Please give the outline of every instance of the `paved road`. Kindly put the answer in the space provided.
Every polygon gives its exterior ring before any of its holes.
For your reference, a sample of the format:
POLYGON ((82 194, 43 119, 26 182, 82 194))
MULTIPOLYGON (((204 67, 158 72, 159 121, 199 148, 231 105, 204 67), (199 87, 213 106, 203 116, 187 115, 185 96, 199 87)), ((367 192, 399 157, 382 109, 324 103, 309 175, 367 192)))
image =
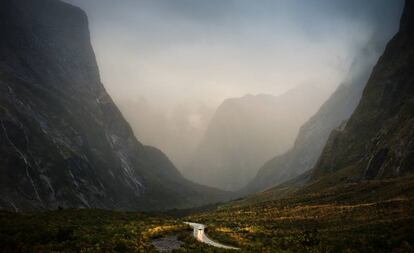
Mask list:
POLYGON ((190 225, 194 230, 194 237, 199 241, 215 247, 227 249, 231 249, 238 250, 239 248, 229 246, 218 243, 210 239, 205 233, 205 225, 197 223, 187 222, 183 222, 186 224, 190 225))

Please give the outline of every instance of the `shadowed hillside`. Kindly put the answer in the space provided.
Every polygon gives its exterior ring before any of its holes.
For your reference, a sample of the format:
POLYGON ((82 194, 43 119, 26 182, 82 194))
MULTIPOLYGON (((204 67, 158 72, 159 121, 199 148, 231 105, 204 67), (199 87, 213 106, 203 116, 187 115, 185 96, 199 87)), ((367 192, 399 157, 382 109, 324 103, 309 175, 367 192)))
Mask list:
POLYGON ((79 207, 139 210, 158 209, 177 207, 188 207, 222 199, 222 192, 197 185, 185 180, 164 154, 157 149, 145 146, 136 140, 131 129, 105 90, 100 80, 96 60, 90 43, 87 17, 82 10, 56 0, 27 1, 23 0, 4 0, 0 4, 0 100, 0 208, 18 211, 37 209, 54 209, 58 207, 79 207))
POLYGON ((333 131, 312 173, 312 180, 318 180, 336 174, 342 174, 341 180, 349 181, 390 178, 404 176, 412 173, 414 169, 414 76, 413 70, 414 66, 414 1, 407 1, 401 20, 400 31, 388 44, 384 53, 375 67, 366 86, 360 103, 344 127, 333 131))
POLYGON ((357 106, 362 94, 363 90, 375 64, 383 51, 387 42, 389 36, 391 36, 391 31, 385 32, 383 30, 374 33, 366 45, 362 48, 354 59, 344 81, 321 107, 316 114, 311 117, 300 129, 293 147, 285 153, 277 156, 266 163, 258 172, 256 176, 241 192, 244 194, 258 192, 292 179, 309 170, 315 165, 327 141, 332 130, 340 126, 343 122, 349 118, 357 106))

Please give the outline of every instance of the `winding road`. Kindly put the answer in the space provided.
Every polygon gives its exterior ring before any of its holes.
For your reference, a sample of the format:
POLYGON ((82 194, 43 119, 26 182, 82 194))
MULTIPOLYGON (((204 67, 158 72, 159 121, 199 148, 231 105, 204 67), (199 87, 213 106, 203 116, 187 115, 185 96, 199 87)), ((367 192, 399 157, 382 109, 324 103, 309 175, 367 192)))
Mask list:
POLYGON ((187 222, 183 222, 186 224, 190 225, 194 230, 194 237, 199 241, 215 247, 227 249, 239 250, 239 248, 229 246, 218 243, 210 239, 205 233, 205 225, 197 223, 187 222))

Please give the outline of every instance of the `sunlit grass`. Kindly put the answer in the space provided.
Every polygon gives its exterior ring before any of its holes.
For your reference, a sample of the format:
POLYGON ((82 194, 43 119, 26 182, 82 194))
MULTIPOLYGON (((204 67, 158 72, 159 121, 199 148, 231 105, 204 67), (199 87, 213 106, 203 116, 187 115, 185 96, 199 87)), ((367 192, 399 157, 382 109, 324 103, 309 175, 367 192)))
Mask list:
POLYGON ((279 200, 258 202, 250 204, 230 204, 211 211, 197 212, 189 216, 180 218, 129 212, 116 212, 97 210, 65 210, 37 213, 26 213, 20 214, 0 212, 0 252, 155 252, 152 239, 174 235, 183 243, 180 249, 173 252, 231 252, 233 251, 210 247, 195 240, 192 229, 182 221, 198 222, 207 225, 206 233, 213 239, 223 244, 241 247, 240 252, 392 252, 414 252, 414 199, 411 192, 413 178, 404 181, 384 181, 381 188, 381 182, 369 182, 342 186, 316 193, 293 196, 279 200), (340 196, 337 200, 331 196, 340 196))
MULTIPOLYGON (((353 185, 354 197, 353 199, 335 201, 335 200, 326 201, 325 196, 330 195, 326 192, 295 196, 281 200, 239 205, 228 205, 213 212, 208 212, 195 214, 190 218, 196 222, 203 223, 210 227, 209 234, 214 239, 241 247, 243 252, 414 252, 414 198, 409 198, 410 194, 392 197, 388 199, 379 198, 375 200, 376 194, 371 188, 373 184, 376 188, 379 182, 357 185, 353 185), (363 196, 366 190, 370 194, 368 199, 363 196), (364 201, 359 200, 364 197, 364 201)), ((393 186, 402 188, 403 182, 398 186, 393 186)), ((332 189, 333 193, 339 189, 332 189)), ((398 192, 395 188, 393 192, 398 192)))

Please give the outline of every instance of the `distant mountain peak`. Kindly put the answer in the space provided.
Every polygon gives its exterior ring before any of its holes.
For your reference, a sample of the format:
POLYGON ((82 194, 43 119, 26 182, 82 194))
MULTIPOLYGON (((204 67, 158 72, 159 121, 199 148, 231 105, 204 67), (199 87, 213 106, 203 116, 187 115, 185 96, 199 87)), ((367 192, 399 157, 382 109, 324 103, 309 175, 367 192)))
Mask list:
POLYGON ((250 94, 237 98, 228 98, 219 106, 208 127, 204 138, 197 149, 193 160, 184 171, 184 175, 200 183, 228 190, 236 190, 248 182, 255 174, 260 166, 276 153, 280 153, 287 149, 293 144, 293 140, 301 124, 309 118, 317 109, 325 98, 325 94, 316 90, 308 91, 308 87, 302 89, 295 89, 278 96, 263 94, 254 95, 250 94))

